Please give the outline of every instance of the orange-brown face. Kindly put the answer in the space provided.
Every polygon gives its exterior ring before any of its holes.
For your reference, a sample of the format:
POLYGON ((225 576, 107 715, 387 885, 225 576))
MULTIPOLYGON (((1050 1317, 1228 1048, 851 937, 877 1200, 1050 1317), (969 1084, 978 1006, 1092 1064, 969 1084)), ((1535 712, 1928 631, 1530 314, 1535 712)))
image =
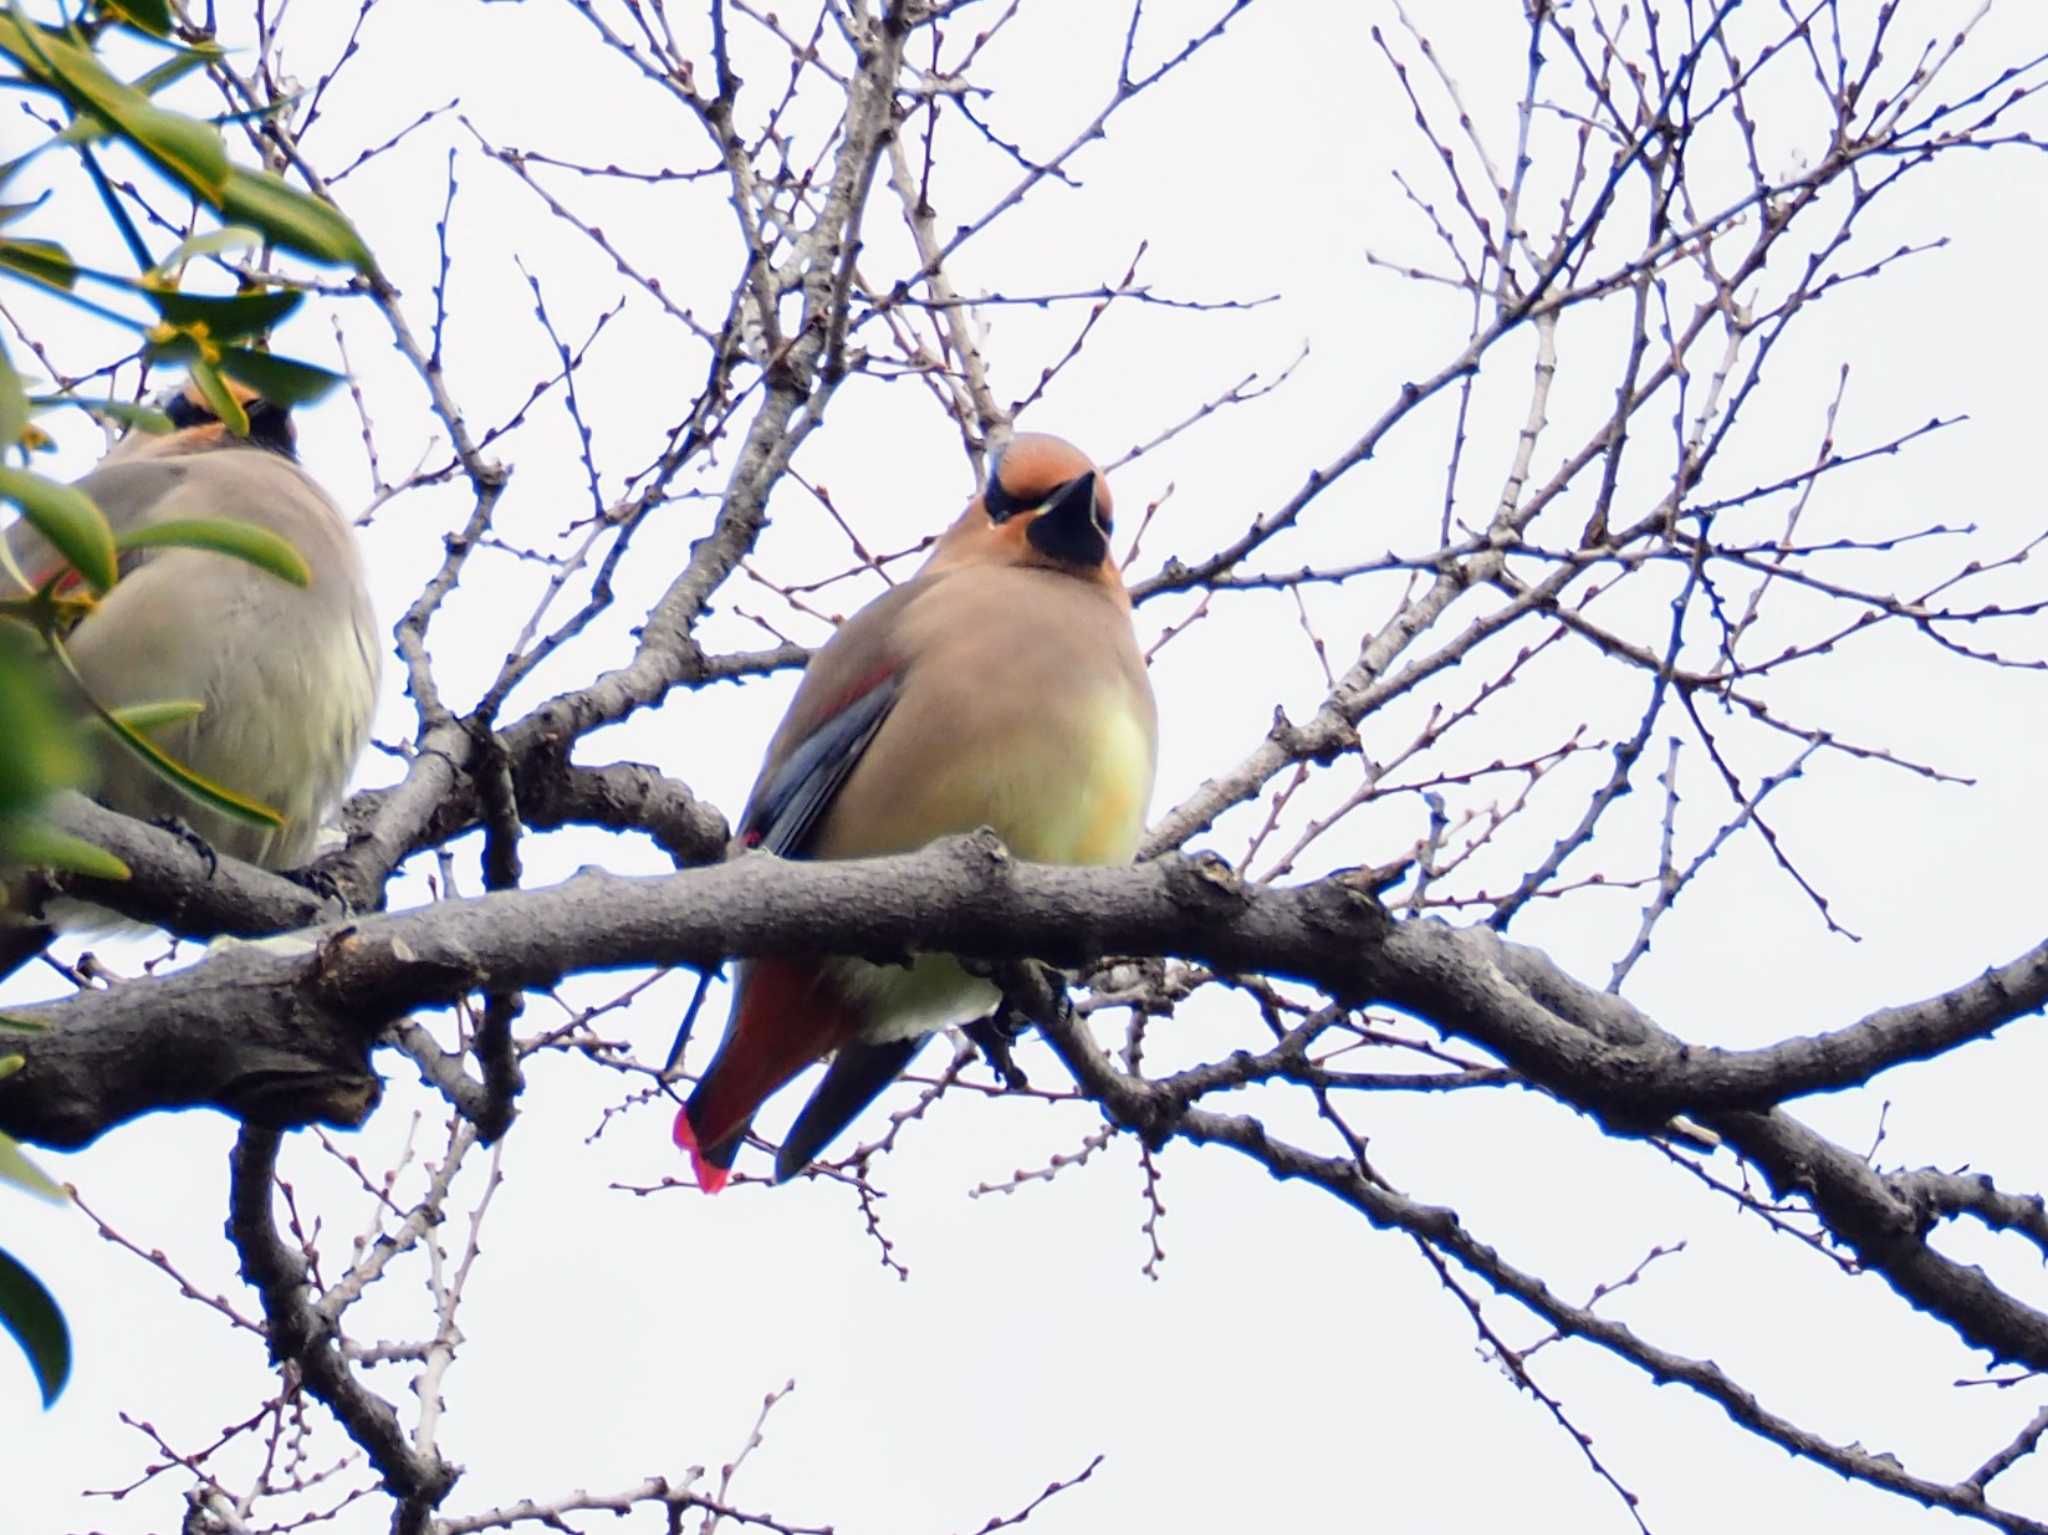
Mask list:
POLYGON ((1017 434, 995 458, 988 484, 942 538, 926 570, 970 563, 1015 563, 1050 568, 1104 585, 1122 594, 1122 580, 1109 554, 1114 504, 1106 479, 1085 454, 1063 439, 1045 434, 1017 434))
POLYGON ((989 482, 982 499, 991 518, 1000 521, 1011 515, 1040 509, 1061 490, 1087 474, 1095 476, 1094 517, 1105 537, 1113 526, 1113 499, 1106 480, 1087 455, 1060 437, 1040 433, 1018 433, 995 458, 989 482))

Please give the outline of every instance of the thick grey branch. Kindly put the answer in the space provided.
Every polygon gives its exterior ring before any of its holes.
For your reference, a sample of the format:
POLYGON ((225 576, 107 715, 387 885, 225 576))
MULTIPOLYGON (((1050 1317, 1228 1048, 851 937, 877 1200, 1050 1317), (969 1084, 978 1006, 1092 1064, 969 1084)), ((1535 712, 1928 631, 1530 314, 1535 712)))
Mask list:
MULTIPOLYGON (((39 1009, 71 1036, 162 1021, 167 1032, 202 1026, 215 1038, 285 1035, 338 1008, 361 1037, 411 1007, 441 1005, 470 990, 550 986, 565 974, 624 966, 713 963, 729 956, 812 947, 891 957, 916 945, 997 960, 1027 955, 1074 964, 1108 953, 1178 954, 1225 972, 1292 976, 1345 1003, 1391 1003, 1493 1051, 1533 1082, 1626 1132, 1657 1130, 1670 1115, 1764 1108, 1812 1089, 1811 1059, 1856 1059, 1858 1076, 1835 1072, 1820 1085, 1838 1087, 1925 1052, 1930 1022, 1966 1017, 1977 1031, 2039 1006, 2033 984, 1977 982, 1909 1008, 1892 1009, 1838 1032, 1763 1050, 1732 1052, 1690 1045, 1619 999, 1569 977, 1538 951, 1436 921, 1392 922, 1367 891, 1340 877, 1292 888, 1247 887, 1217 860, 1166 858, 1127 870, 1053 868, 1014 863, 991 838, 955 838, 917 855, 856 863, 785 863, 762 856, 660 878, 624 879, 593 872, 551 889, 501 892, 391 917, 328 925, 317 957, 307 942, 294 954, 235 950, 175 976, 138 980, 39 1009)), ((30 1071, 0 1086, 0 1116, 50 1094, 34 1070, 82 1047, 68 1039, 29 1040, 30 1071)), ((278 901, 307 899, 296 885, 222 862, 222 884, 278 901)), ((645 785, 637 769, 579 770, 570 797, 645 785)), ((690 834, 701 851, 723 827, 676 785, 662 791, 693 807, 690 834)), ((173 838, 134 827, 138 846, 200 863, 173 838)), ((2033 978, 2047 968, 2038 949, 1994 974, 2033 978)), ((5 1124, 35 1138, 39 1137, 25 1114, 5 1124)))
MULTIPOLYGON (((423 786, 439 782, 445 794, 438 810, 422 809, 428 839, 452 837, 483 813, 475 782, 442 757, 435 772, 410 776, 402 785, 358 795, 350 806, 349 822, 356 828, 349 845, 315 862, 308 884, 223 856, 211 860, 186 840, 68 793, 55 801, 49 817, 59 827, 118 855, 130 868, 132 878, 114 883, 74 876, 47 878, 47 889, 77 896, 185 938, 254 937, 286 932, 346 917, 353 903, 310 887, 333 885, 371 908, 384 877, 413 848, 380 844, 374 831, 359 830, 388 820, 379 812, 392 801, 425 800, 423 786)), ((581 824, 647 834, 680 867, 712 861, 724 854, 730 833, 723 816, 684 785, 643 764, 621 762, 590 768, 561 761, 562 743, 535 737, 526 756, 511 763, 521 824, 539 831, 581 824)))
POLYGON ((255 936, 301 928, 347 915, 347 909, 339 899, 322 896, 288 878, 227 857, 211 860, 189 841, 170 832, 107 809, 73 792, 54 799, 47 814, 55 826, 114 854, 130 867, 133 878, 119 883, 78 878, 52 879, 49 885, 181 936, 207 938, 222 935, 255 936))
MULTIPOLYGON (((1928 1200, 1779 1112, 1729 1111, 1714 1091, 1721 1052, 1690 1046, 1620 1000, 1568 977, 1536 951, 1434 921, 1393 922, 1365 887, 1341 876, 1294 888, 1248 887, 1217 860, 1166 858, 1121 871, 1018 864, 987 834, 946 840, 915 855, 858 862, 788 863, 763 855, 651 879, 588 872, 551 889, 499 892, 397 915, 335 923, 277 945, 235 945, 182 973, 133 981, 26 1011, 54 1029, 20 1039, 25 1068, 0 1084, 0 1129, 43 1144, 76 1145, 145 1107, 215 1101, 244 1113, 252 1059, 299 1090, 330 1060, 348 1061, 354 1102, 363 1102, 360 1052, 386 1025, 412 1008, 445 1005, 466 994, 552 987, 566 974, 629 966, 708 965, 732 955, 827 949, 888 961, 918 947, 996 961, 1032 956, 1071 966, 1111 953, 1176 954, 1224 973, 1262 973, 1310 981, 1343 1006, 1390 1002, 1497 1053, 1532 1082, 1623 1134, 1655 1132, 1673 1111, 1697 1112, 1787 1193, 1800 1195, 1903 1295, 2002 1358, 2048 1369, 2048 1319, 1927 1245, 1928 1200)), ((1213 1071, 1151 1085, 1146 1118, 1119 1117, 1153 1140, 1190 1132, 1193 1090, 1227 1084, 1213 1071)), ((268 1122, 286 1122, 303 1107, 298 1093, 255 1094, 268 1122)), ((318 1097, 307 1117, 344 1118, 318 1097)))

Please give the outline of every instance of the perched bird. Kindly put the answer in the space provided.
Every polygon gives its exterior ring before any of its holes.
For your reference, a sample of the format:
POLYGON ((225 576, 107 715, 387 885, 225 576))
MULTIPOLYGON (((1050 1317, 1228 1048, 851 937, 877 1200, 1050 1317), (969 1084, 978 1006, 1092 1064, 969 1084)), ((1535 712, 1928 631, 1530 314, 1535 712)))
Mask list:
MULTIPOLYGON (((249 436, 234 437, 191 384, 164 403, 174 429, 166 435, 131 430, 78 485, 100 509, 117 537, 152 523, 195 518, 255 523, 289 541, 313 573, 307 589, 230 555, 184 546, 122 553, 120 579, 68 636, 65 644, 91 696, 109 708, 190 699, 203 705, 198 714, 150 733, 153 743, 202 777, 280 812, 281 827, 259 827, 198 803, 111 738, 97 747, 95 797, 113 809, 141 819, 178 818, 221 853, 279 870, 306 860, 323 820, 336 806, 368 738, 382 655, 360 555, 344 516, 295 459, 295 434, 288 410, 231 383, 249 418, 249 436)), ((16 522, 4 535, 17 569, 32 583, 46 580, 63 561, 26 522, 16 522)), ((15 926, 0 941, 0 955, 16 963, 48 939, 48 930, 15 926)), ((92 908, 57 912, 64 926, 93 924, 92 908)))
MULTIPOLYGON (((1107 865, 1131 860, 1140 838, 1156 765, 1156 708, 1132 627, 1129 598, 1109 551, 1113 503, 1104 477, 1081 451, 1055 436, 1018 434, 996 458, 987 485, 942 537, 918 575, 861 609, 816 653, 770 746, 740 823, 741 843, 786 857, 855 858, 911 851, 939 837, 991 826, 1021 859, 1107 865)), ((778 1183, 801 1171, 903 1069, 930 1033, 990 1011, 1000 993, 947 955, 919 954, 906 966, 815 955, 762 956, 740 965, 729 1031, 673 1128, 706 1191, 721 1189, 757 1107, 805 1067, 829 1055, 833 1062, 784 1141, 774 1165, 778 1183)))

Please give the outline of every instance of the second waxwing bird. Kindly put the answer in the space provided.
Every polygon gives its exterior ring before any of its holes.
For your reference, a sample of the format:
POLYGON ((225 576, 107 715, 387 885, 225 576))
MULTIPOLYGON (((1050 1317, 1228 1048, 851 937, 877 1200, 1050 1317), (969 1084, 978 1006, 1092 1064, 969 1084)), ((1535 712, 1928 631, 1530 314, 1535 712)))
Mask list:
MULTIPOLYGON (((1056 437, 1021 433, 996 457, 988 483, 939 541, 918 575, 859 610, 813 657, 768 752, 739 825, 741 843, 786 857, 859 858, 911 851, 941 837, 991 826, 1018 857, 1037 862, 1117 865, 1135 856, 1156 768, 1156 709, 1131 621, 1131 603, 1111 554, 1112 502, 1105 478, 1079 449, 1056 437)), ((675 1122, 674 1135, 707 1192, 721 1189, 758 1106, 802 1069, 830 1055, 832 1063, 783 1143, 774 1166, 778 1183, 803 1170, 906 1065, 931 1032, 990 1011, 1001 993, 946 954, 918 954, 905 966, 818 955, 767 955, 739 965, 731 1023, 721 1046, 675 1122)))
MULTIPOLYGON (((95 797, 111 808, 139 819, 179 818, 221 853, 274 869, 291 868, 310 856, 323 820, 336 808, 368 739, 382 652, 361 559, 351 529, 334 503, 298 463, 290 412, 231 382, 249 417, 249 436, 234 437, 191 384, 164 404, 174 430, 161 436, 131 430, 79 484, 103 513, 116 537, 153 523, 196 518, 254 523, 288 540, 312 572, 306 589, 235 557, 185 546, 122 553, 119 579, 64 642, 89 693, 109 709, 174 699, 200 702, 199 713, 151 733, 152 742, 200 776, 280 812, 281 827, 260 827, 200 804, 109 737, 97 746, 95 797)), ((6 530, 8 550, 23 577, 40 584, 63 564, 55 550, 23 521, 6 530)), ((89 910, 57 914, 64 926, 93 924, 89 910)), ((24 930, 16 926, 0 948, 22 955, 24 930)))

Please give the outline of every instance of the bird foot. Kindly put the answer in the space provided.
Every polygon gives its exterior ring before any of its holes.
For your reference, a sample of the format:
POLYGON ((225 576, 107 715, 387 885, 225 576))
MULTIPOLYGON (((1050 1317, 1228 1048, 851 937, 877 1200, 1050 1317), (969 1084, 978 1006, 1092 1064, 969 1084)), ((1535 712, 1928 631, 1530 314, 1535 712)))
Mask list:
POLYGON ((174 836, 206 862, 206 879, 212 880, 218 872, 219 855, 210 843, 188 823, 178 816, 170 815, 154 818, 150 824, 174 836))
POLYGON ((324 901, 337 901, 346 908, 350 905, 343 892, 338 878, 318 861, 296 869, 280 871, 283 877, 324 901))
POLYGON ((1028 1078, 1015 1061, 1012 1050, 1028 1024, 1005 1005, 993 1013, 962 1026, 962 1033, 974 1044, 1006 1090, 1014 1091, 1029 1087, 1028 1078))
POLYGON ((1013 1058, 1012 1047, 1044 1017, 1063 1023, 1072 1018, 1073 1008, 1064 972, 1039 960, 1024 960, 984 966, 968 963, 969 972, 985 975, 1002 989, 1002 1000, 993 1012, 961 1027, 961 1032, 976 1046, 1008 1090, 1029 1087, 1028 1079, 1013 1058))

